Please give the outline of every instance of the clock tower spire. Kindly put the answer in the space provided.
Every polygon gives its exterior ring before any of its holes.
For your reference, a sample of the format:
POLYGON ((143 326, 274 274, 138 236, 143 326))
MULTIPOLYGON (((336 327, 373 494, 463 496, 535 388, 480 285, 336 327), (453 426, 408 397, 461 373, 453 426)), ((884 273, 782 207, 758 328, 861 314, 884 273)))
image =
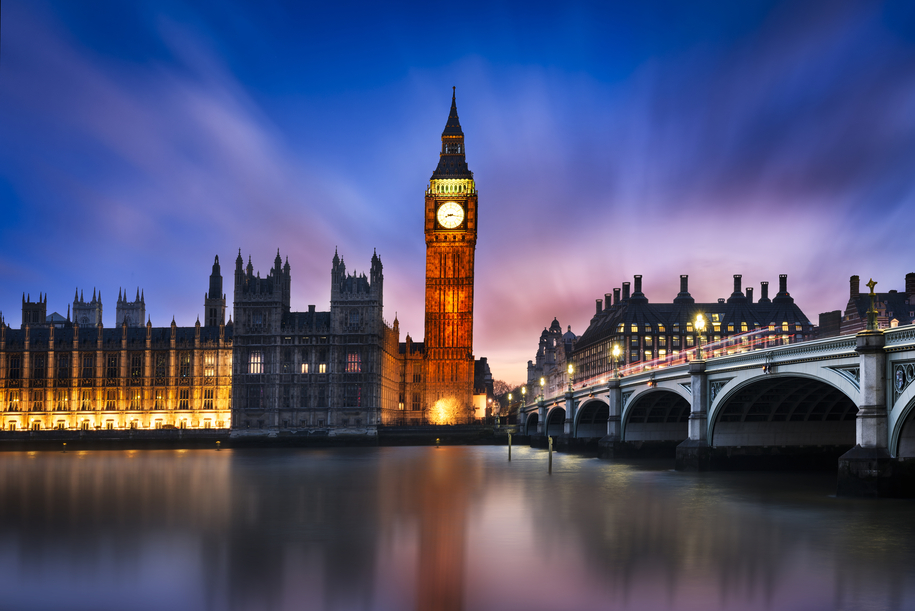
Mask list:
POLYGON ((426 281, 425 327, 426 389, 427 417, 434 422, 443 423, 466 417, 473 410, 472 402, 474 365, 472 352, 474 259, 477 230, 477 194, 472 173, 468 168, 465 155, 464 138, 456 107, 456 94, 453 89, 452 105, 442 136, 442 145, 438 164, 432 175, 425 194, 426 281))

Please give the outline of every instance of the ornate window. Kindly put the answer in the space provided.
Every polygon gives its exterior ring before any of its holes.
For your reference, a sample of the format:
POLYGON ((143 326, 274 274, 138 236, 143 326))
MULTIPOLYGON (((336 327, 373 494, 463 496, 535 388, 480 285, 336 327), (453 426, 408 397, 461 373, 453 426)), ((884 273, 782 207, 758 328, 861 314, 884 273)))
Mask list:
POLYGON ((300 368, 300 372, 303 374, 308 374, 309 372, 309 364, 307 363, 302 363, 300 368))
POLYGON ((117 409, 116 404, 117 395, 117 391, 113 390, 107 390, 106 393, 106 403, 105 410, 109 411, 113 411, 117 409))
POLYGON ((264 373, 263 353, 259 350, 253 350, 249 353, 248 372, 250 374, 260 374, 264 373))
POLYGON ((191 372, 191 354, 187 351, 183 351, 179 353, 179 379, 185 381, 190 378, 191 372))
POLYGON ((213 402, 215 391, 213 388, 208 388, 204 390, 204 403, 203 408, 209 410, 213 409, 213 402))
POLYGON ((31 411, 35 411, 38 412, 43 411, 44 399, 44 390, 31 390, 31 411))
POLYGON ((186 410, 190 408, 189 401, 190 389, 186 388, 182 388, 179 392, 179 396, 178 409, 182 410, 186 410))
POLYGON ((346 373, 361 373, 361 357, 359 353, 354 351, 347 354, 346 373))
POLYGON ((91 393, 87 390, 83 390, 80 394, 80 411, 89 411, 92 409, 91 398, 91 393))
POLYGON ((32 378, 34 380, 44 380, 47 376, 46 364, 47 362, 45 354, 37 354, 33 355, 32 378))
POLYGON ((137 389, 133 389, 128 391, 129 401, 129 409, 134 410, 141 410, 141 391, 137 389))
POLYGON ((21 356, 17 354, 9 356, 8 373, 8 379, 12 380, 16 380, 20 379, 22 374, 21 369, 21 356))
POLYGON ((70 357, 66 354, 59 354, 56 356, 57 374, 57 380, 68 380, 71 374, 70 367, 70 357))
POLYGON ((207 378, 213 378, 216 374, 216 353, 212 351, 209 351, 204 354, 204 376, 207 378))

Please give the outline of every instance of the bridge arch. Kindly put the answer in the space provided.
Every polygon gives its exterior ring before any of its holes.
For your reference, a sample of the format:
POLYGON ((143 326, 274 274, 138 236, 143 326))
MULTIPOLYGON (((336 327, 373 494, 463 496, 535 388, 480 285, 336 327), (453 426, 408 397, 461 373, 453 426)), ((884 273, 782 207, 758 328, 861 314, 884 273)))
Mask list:
POLYGON ((609 417, 609 405, 608 401, 602 398, 590 398, 581 403, 577 411, 574 432, 574 436, 578 438, 585 438, 602 437, 607 434, 607 425, 609 417))
POLYGON ((557 437, 563 435, 566 416, 565 408, 556 406, 550 409, 546 416, 544 428, 544 434, 547 436, 552 436, 557 437))
MULTIPOLYGON (((899 458, 908 458, 915 457, 915 384, 909 384, 892 405, 888 405, 889 445, 889 450, 892 456, 899 458)), ((888 389, 888 395, 892 396, 892 390, 888 389)))
POLYGON ((688 438, 688 419, 690 411, 690 402, 684 388, 679 390, 666 386, 653 386, 633 393, 624 406, 622 417, 622 440, 627 442, 642 441, 681 441, 688 438))
POLYGON ((708 427, 708 442, 710 446, 764 446, 855 445, 856 390, 843 377, 842 385, 828 375, 814 375, 805 371, 788 371, 769 374, 757 371, 727 380, 710 380, 710 385, 724 383, 709 408, 708 427))
POLYGON ((537 427, 539 420, 539 414, 535 411, 531 411, 533 412, 528 413, 524 422, 525 426, 524 433, 526 435, 535 435, 537 432, 537 427))

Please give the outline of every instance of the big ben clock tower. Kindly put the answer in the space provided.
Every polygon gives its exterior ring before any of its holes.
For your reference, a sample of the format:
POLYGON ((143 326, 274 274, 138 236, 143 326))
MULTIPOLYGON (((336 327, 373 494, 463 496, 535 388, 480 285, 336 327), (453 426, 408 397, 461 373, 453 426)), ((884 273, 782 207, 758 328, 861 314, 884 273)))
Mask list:
POLYGON ((472 408, 474 366, 472 350, 473 321, 474 256, 477 233, 477 194, 472 173, 468 169, 465 157, 464 136, 459 122, 454 92, 451 109, 442 137, 440 158, 425 194, 426 281, 425 324, 426 398, 429 418, 438 423, 465 416, 472 408))

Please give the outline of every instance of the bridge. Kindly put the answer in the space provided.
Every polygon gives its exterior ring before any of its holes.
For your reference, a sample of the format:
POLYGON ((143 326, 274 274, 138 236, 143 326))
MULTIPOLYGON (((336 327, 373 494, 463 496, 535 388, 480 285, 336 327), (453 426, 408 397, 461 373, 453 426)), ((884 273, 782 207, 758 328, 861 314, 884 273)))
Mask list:
POLYGON ((913 496, 915 488, 915 325, 908 326, 714 356, 669 366, 661 365, 571 384, 564 392, 537 398, 522 407, 518 419, 523 433, 531 435, 532 445, 541 445, 547 436, 567 445, 599 440, 600 454, 609 458, 635 454, 647 447, 676 445, 677 470, 700 470, 732 467, 749 456, 760 460, 763 465, 801 456, 838 457, 840 495, 913 496))

